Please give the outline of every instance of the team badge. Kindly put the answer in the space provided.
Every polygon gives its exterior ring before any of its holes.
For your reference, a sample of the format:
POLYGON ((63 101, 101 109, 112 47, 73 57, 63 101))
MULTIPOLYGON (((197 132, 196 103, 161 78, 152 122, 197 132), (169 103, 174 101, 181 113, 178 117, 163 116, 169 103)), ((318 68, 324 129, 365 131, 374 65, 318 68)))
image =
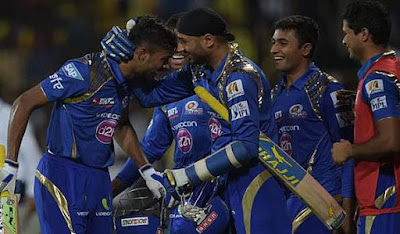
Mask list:
POLYGON ((305 111, 303 111, 303 106, 300 104, 296 104, 292 106, 291 106, 289 110, 289 116, 292 118, 306 118, 307 114, 307 112, 305 111))

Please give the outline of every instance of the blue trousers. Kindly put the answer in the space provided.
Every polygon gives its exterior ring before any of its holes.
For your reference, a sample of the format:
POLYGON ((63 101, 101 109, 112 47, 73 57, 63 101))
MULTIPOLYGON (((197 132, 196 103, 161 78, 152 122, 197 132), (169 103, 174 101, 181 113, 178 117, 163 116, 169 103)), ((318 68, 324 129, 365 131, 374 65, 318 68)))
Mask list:
POLYGON ((35 200, 42 233, 44 234, 97 233, 112 233, 113 224, 112 219, 111 183, 108 170, 92 168, 76 162, 70 159, 57 156, 46 153, 39 162, 36 173, 35 188, 35 200))

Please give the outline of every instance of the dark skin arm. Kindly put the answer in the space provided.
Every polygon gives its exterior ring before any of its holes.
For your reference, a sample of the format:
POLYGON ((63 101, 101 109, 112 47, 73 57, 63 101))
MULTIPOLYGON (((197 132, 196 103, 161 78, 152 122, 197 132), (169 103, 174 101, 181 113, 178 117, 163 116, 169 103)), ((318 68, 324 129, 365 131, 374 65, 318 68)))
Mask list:
POLYGON ((126 107, 121 116, 121 118, 115 130, 114 138, 127 155, 133 159, 135 163, 139 168, 149 163, 141 150, 139 141, 135 131, 131 125, 129 121, 129 115, 128 117, 129 111, 126 107))
POLYGON ((346 211, 346 215, 345 219, 341 228, 342 233, 347 234, 355 234, 356 232, 356 225, 353 219, 354 218, 355 208, 355 203, 354 199, 350 198, 343 198, 343 203, 342 205, 345 211, 346 211))
POLYGON ((332 150, 332 157, 336 163, 341 164, 351 157, 361 160, 377 160, 381 158, 389 156, 400 152, 400 118, 393 117, 380 120, 376 123, 376 135, 372 139, 365 143, 359 144, 352 144, 345 140, 341 140, 340 142, 334 143, 332 150))
POLYGON ((27 126, 28 121, 32 111, 48 103, 47 99, 40 86, 36 84, 36 86, 27 91, 22 94, 14 101, 10 115, 8 130, 7 148, 8 150, 7 154, 7 158, 14 161, 18 161, 18 155, 20 148, 21 142, 27 126))
POLYGON ((118 195, 128 187, 124 182, 117 178, 114 178, 111 183, 112 185, 112 198, 114 198, 118 195))

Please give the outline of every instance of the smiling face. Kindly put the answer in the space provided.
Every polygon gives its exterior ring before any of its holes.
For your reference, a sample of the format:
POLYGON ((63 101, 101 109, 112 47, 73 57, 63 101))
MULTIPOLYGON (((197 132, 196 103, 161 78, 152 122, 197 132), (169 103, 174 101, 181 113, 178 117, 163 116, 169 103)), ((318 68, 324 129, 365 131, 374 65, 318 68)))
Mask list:
POLYGON ((346 20, 344 20, 343 23, 342 32, 343 30, 344 36, 342 42, 346 47, 350 58, 356 60, 360 60, 361 58, 361 46, 362 42, 361 37, 361 33, 355 34, 354 30, 350 28, 346 20))
POLYGON ((179 44, 177 52, 180 53, 185 53, 190 55, 194 64, 206 64, 208 60, 207 58, 207 54, 204 48, 203 47, 202 43, 204 39, 204 36, 197 37, 195 36, 190 36, 180 33, 178 33, 178 44, 179 44))
POLYGON ((304 57, 304 45, 302 46, 299 45, 299 42, 296 36, 295 30, 291 29, 276 29, 273 35, 272 40, 272 46, 270 51, 272 54, 275 61, 276 69, 283 72, 290 73, 294 71, 299 67, 301 63, 308 60, 308 59, 304 57))

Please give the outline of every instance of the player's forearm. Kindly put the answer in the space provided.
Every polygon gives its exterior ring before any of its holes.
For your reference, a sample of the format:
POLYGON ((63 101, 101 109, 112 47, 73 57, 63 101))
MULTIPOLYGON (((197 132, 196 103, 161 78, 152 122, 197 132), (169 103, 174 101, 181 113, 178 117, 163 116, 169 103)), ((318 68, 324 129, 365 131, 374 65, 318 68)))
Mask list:
POLYGON ((342 229, 342 233, 347 234, 355 234, 356 227, 355 224, 354 219, 353 221, 355 210, 355 203, 354 199, 350 198, 343 198, 343 207, 346 212, 346 217, 343 224, 341 228, 342 229))
POLYGON ((36 105, 35 100, 31 100, 31 96, 32 90, 30 90, 20 96, 14 101, 10 115, 9 121, 8 132, 7 147, 8 151, 7 154, 7 158, 17 162, 18 158, 18 154, 20 149, 21 142, 27 126, 29 118, 33 110, 40 105, 36 105))
POLYGON ((113 199, 115 197, 123 191, 128 187, 123 181, 117 178, 116 178, 112 180, 112 195, 113 199))
POLYGON ((400 144, 399 140, 390 137, 386 137, 379 135, 376 136, 369 141, 365 143, 361 144, 351 144, 351 152, 350 157, 361 160, 376 160, 382 158, 387 157, 395 153, 400 153, 400 144))
POLYGON ((139 168, 149 163, 147 159, 144 155, 140 148, 140 144, 137 137, 136 133, 132 127, 133 126, 127 125, 117 126, 115 133, 115 136, 114 136, 116 140, 120 146, 125 152, 135 163, 139 168))

